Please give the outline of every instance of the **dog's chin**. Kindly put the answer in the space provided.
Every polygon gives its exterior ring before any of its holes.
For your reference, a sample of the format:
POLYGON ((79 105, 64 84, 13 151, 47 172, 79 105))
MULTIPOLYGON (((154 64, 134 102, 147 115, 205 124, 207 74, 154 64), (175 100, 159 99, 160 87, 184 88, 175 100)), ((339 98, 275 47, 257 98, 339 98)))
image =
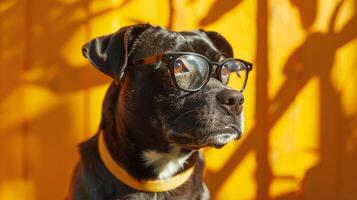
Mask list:
POLYGON ((239 140, 241 136, 241 133, 220 133, 222 134, 215 135, 208 138, 207 143, 206 141, 204 147, 211 146, 209 147, 219 148, 217 149, 221 148, 233 140, 239 140))
POLYGON ((241 137, 242 133, 239 131, 232 131, 223 130, 225 131, 221 131, 214 133, 210 133, 208 137, 204 137, 204 139, 200 138, 194 138, 190 136, 186 135, 178 135, 170 137, 172 142, 181 147, 185 149, 195 150, 206 147, 213 147, 218 149, 221 148, 230 142, 234 140, 239 140, 241 137))
MULTIPOLYGON (((216 127, 209 125, 198 127, 192 129, 188 132, 176 133, 173 130, 168 136, 170 142, 185 149, 196 150, 204 147, 208 147, 221 148, 231 141, 240 139, 242 134, 244 125, 243 114, 241 114, 238 121, 229 123, 225 122, 220 123, 221 126, 216 127)), ((177 129, 176 127, 171 130, 177 129)))

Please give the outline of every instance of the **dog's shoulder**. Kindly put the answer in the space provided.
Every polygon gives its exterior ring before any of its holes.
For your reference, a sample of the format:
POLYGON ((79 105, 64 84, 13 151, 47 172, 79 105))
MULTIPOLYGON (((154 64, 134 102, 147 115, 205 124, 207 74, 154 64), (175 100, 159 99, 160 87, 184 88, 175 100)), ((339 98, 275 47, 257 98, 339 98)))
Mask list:
POLYGON ((103 164, 100 158, 99 153, 97 146, 98 140, 98 133, 92 137, 79 145, 80 161, 77 165, 73 176, 71 186, 72 184, 71 199, 107 199, 113 197, 121 196, 129 193, 131 189, 127 187, 120 182, 114 179, 112 175, 108 171, 103 164))
POLYGON ((100 178, 98 178, 98 174, 103 173, 99 164, 99 155, 96 146, 98 136, 96 135, 81 143, 78 148, 80 155, 80 160, 75 169, 71 184, 72 191, 70 193, 70 199, 103 199, 101 193, 101 184, 97 184, 100 182, 100 178))
POLYGON ((81 157, 81 161, 87 163, 92 161, 94 157, 95 158, 99 158, 99 154, 97 146, 98 140, 98 133, 96 134, 87 140, 79 144, 78 149, 79 147, 79 152, 81 157))

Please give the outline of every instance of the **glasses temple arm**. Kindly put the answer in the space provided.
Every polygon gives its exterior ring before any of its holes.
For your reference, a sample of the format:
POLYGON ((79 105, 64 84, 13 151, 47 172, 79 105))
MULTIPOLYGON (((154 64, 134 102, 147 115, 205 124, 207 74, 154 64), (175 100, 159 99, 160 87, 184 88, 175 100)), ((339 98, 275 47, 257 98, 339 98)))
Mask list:
POLYGON ((138 60, 133 61, 132 63, 135 65, 149 64, 153 64, 162 59, 163 55, 161 54, 162 55, 148 56, 138 60))

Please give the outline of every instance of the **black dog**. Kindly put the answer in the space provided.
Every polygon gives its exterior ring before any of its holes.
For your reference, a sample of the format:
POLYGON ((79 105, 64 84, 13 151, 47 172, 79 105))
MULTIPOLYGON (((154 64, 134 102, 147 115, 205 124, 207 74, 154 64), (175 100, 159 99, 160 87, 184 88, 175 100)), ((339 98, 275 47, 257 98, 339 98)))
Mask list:
POLYGON ((71 187, 70 199, 209 199, 209 193, 202 179, 203 159, 198 149, 207 146, 219 148, 232 140, 240 138, 243 126, 243 116, 242 111, 243 97, 241 93, 226 86, 231 71, 242 72, 239 76, 244 80, 243 89, 252 64, 239 60, 230 59, 233 55, 232 47, 219 33, 200 30, 189 32, 175 32, 159 27, 155 27, 148 24, 141 24, 122 28, 116 33, 96 38, 84 45, 82 54, 97 68, 114 79, 104 99, 101 125, 99 133, 80 145, 81 162, 76 167, 71 187), (153 184, 148 187, 145 183, 153 184))

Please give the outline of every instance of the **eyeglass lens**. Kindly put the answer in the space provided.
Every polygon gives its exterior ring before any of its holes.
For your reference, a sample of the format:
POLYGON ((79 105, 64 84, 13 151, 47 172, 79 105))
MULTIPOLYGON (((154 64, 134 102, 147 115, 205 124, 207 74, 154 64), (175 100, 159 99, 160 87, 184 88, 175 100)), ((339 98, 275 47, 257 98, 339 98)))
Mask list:
MULTIPOLYGON (((207 61, 203 58, 199 56, 191 55, 184 55, 177 58, 174 62, 173 71, 174 69, 174 77, 177 84, 180 88, 187 90, 196 90, 202 87, 205 83, 209 75, 209 65, 207 61)), ((243 87, 247 72, 245 64, 237 60, 229 60, 223 64, 219 71, 220 78, 223 84, 227 84, 230 79, 234 82, 234 87, 239 88, 239 89, 243 87)))

